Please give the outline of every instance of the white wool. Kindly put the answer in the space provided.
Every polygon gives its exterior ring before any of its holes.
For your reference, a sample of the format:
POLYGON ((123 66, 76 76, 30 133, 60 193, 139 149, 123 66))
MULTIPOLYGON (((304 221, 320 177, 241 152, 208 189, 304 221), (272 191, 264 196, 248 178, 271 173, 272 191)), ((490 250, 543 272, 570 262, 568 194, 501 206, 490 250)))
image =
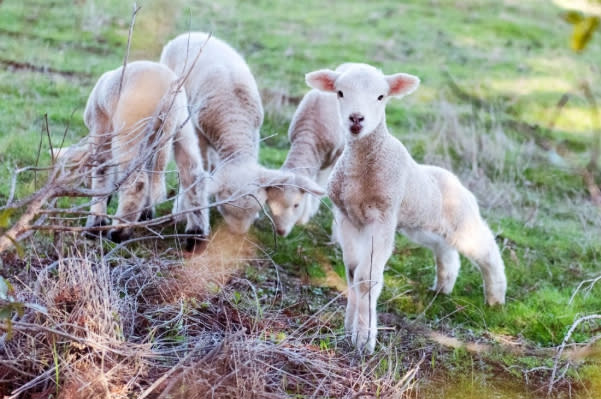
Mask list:
MULTIPOLYGON (((290 124, 288 135, 291 145, 286 159, 281 169, 312 179, 324 188, 334 165, 340 156, 344 147, 344 139, 338 114, 338 106, 335 94, 311 90, 304 96, 297 109, 290 124)), ((269 188, 267 201, 278 233, 284 236, 288 235, 295 224, 305 224, 314 216, 320 205, 320 197, 315 195, 307 195, 307 191, 295 186, 269 188)))
POLYGON ((184 33, 171 41, 164 47, 160 62, 167 65, 179 76, 186 77, 185 84, 192 119, 203 150, 213 172, 213 183, 210 190, 215 196, 218 208, 231 230, 237 233, 245 233, 262 209, 266 199, 266 189, 271 186, 298 185, 319 190, 315 183, 305 178, 300 179, 292 173, 266 169, 258 164, 259 130, 263 121, 263 108, 255 80, 248 66, 240 54, 225 42, 201 32, 184 33))
POLYGON ((340 116, 346 140, 346 147, 335 167, 328 184, 328 194, 333 203, 336 222, 335 234, 342 248, 349 289, 345 326, 357 346, 371 352, 375 347, 377 331, 376 303, 382 289, 384 268, 394 248, 395 231, 400 231, 412 240, 431 249, 435 254, 437 273, 433 289, 446 294, 452 291, 459 269, 459 252, 476 261, 482 273, 486 300, 491 305, 504 303, 507 283, 499 250, 492 233, 480 215, 476 199, 451 172, 435 166, 421 165, 415 162, 402 143, 388 132, 385 117, 385 106, 390 97, 401 97, 417 90, 419 78, 405 74, 385 75, 374 67, 364 64, 346 64, 337 71, 321 70, 307 74, 306 81, 312 87, 337 94, 340 116))
MULTIPOLYGON (((89 130, 89 136, 85 145, 90 152, 93 166, 91 184, 93 191, 108 193, 118 189, 118 208, 112 224, 120 224, 127 221, 136 221, 145 213, 152 212, 154 205, 163 200, 166 195, 164 170, 173 151, 180 176, 182 194, 178 202, 182 211, 194 208, 206 207, 208 201, 206 184, 198 142, 188 118, 186 95, 182 88, 177 92, 178 82, 177 76, 164 65, 146 61, 136 61, 128 64, 123 75, 123 67, 104 73, 97 82, 90 95, 84 113, 84 121, 89 130), (140 166, 135 162, 151 151, 152 155, 140 166), (129 177, 122 181, 129 172, 129 177)), ((185 231, 203 236, 209 234, 208 213, 206 209, 186 213, 187 225, 185 231)), ((106 224, 107 201, 105 196, 93 199, 87 226, 94 226, 106 224)), ((109 235, 118 240, 126 239, 131 233, 131 229, 112 230, 109 235)), ((64 154, 78 154, 73 150, 64 154)))

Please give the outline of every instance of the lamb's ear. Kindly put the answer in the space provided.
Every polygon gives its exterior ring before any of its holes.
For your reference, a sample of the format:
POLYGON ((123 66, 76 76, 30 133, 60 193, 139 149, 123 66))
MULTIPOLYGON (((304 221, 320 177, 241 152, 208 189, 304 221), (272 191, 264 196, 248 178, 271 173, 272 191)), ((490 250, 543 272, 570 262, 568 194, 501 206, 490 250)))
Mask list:
POLYGON ((260 171, 258 174, 258 184, 266 188, 282 186, 294 183, 294 174, 288 172, 261 167, 260 171))
POLYGON ((389 91, 388 95, 399 98, 403 97, 412 93, 417 89, 420 83, 420 79, 413 75, 402 73, 396 73, 398 74, 389 75, 385 77, 389 85, 389 91))
POLYGON ((331 92, 335 91, 334 83, 340 74, 337 72, 327 69, 320 70, 308 73, 305 76, 305 80, 307 84, 311 87, 322 91, 331 92))
POLYGON ((317 196, 321 196, 325 195, 325 190, 313 180, 304 176, 296 175, 295 180, 295 184, 302 192, 306 192, 317 196))
POLYGON ((296 187, 301 191, 310 193, 314 195, 321 196, 325 195, 325 190, 315 182, 312 179, 290 172, 278 170, 274 170, 263 168, 262 172, 261 172, 259 181, 261 185, 266 186, 267 190, 274 187, 282 187, 291 186, 296 187))

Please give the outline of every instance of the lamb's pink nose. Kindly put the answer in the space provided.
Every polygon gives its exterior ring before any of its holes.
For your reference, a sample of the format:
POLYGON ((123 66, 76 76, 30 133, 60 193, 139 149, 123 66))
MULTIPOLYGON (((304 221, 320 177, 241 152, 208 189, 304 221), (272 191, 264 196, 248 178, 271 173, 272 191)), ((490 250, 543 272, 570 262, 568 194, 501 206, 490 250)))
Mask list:
POLYGON ((364 121, 364 116, 358 113, 354 113, 350 114, 349 119, 351 121, 350 132, 354 134, 358 134, 361 132, 362 128, 361 122, 364 121))
POLYGON ((364 120, 364 116, 358 113, 352 113, 351 115, 350 113, 349 120, 354 124, 352 125, 357 125, 361 123, 364 120))

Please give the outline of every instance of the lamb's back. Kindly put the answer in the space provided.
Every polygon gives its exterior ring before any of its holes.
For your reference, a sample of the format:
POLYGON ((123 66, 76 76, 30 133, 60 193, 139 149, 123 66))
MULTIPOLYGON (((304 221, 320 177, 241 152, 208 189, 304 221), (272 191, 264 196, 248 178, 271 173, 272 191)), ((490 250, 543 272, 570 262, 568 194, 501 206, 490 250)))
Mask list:
POLYGON ((135 61, 127 65, 123 74, 123 66, 103 74, 90 94, 84 115, 84 120, 90 129, 92 123, 91 116, 99 112, 116 123, 115 129, 131 128, 146 118, 153 116, 162 102, 168 100, 167 95, 170 89, 177 78, 173 72, 165 66, 154 62, 144 61, 135 61))
POLYGON ((475 216, 479 218, 479 206, 475 197, 461 182, 455 174, 443 168, 431 165, 421 165, 421 168, 433 178, 440 192, 441 204, 441 227, 443 230, 456 231, 458 227, 463 223, 470 222, 469 219, 475 216))
MULTIPOLYGON (((314 89, 307 93, 303 98, 294 116, 289 128, 288 135, 291 143, 297 141, 310 140, 321 154, 326 154, 337 157, 340 155, 344 146, 344 138, 340 123, 340 119, 336 95, 332 93, 322 92, 314 89)), ((325 167, 330 165, 321 165, 325 167)))
POLYGON ((263 110, 260 95, 254 78, 248 66, 240 54, 225 42, 214 37, 207 39, 207 33, 195 32, 178 36, 166 45, 161 56, 161 62, 169 66, 179 76, 187 76, 184 85, 188 94, 188 102, 193 115, 193 121, 201 130, 211 145, 215 147, 222 157, 229 156, 236 152, 248 153, 255 158, 258 151, 259 129, 263 121, 263 110))

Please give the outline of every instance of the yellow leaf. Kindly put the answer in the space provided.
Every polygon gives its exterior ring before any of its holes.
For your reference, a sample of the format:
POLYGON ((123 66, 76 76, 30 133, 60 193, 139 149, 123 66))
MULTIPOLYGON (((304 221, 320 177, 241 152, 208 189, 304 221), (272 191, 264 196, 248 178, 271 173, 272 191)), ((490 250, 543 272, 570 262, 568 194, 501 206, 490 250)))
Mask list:
POLYGON ((14 214, 15 210, 14 208, 7 208, 0 212, 0 228, 8 228, 10 225, 10 217, 14 214))
POLYGON ((579 12, 574 10, 570 10, 561 14, 561 18, 567 22, 571 24, 575 24, 579 23, 584 19, 583 15, 579 12))
POLYGON ((578 52, 583 50, 591 39, 594 31, 598 27, 600 19, 599 17, 587 17, 574 25, 574 27, 571 38, 571 47, 573 50, 578 52))
POLYGON ((19 258, 23 259, 25 255, 23 247, 18 243, 15 239, 8 235, 5 236, 13 243, 17 252, 19 258))

